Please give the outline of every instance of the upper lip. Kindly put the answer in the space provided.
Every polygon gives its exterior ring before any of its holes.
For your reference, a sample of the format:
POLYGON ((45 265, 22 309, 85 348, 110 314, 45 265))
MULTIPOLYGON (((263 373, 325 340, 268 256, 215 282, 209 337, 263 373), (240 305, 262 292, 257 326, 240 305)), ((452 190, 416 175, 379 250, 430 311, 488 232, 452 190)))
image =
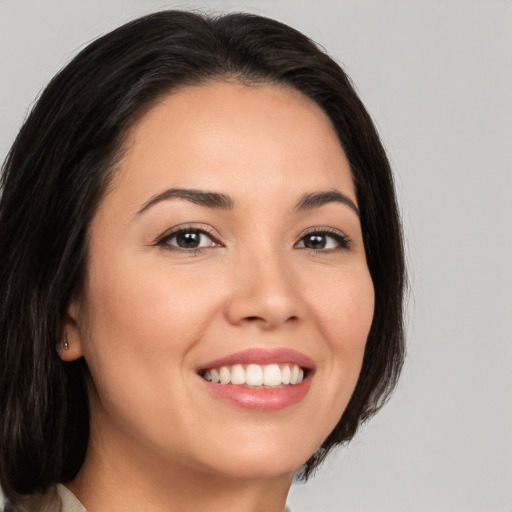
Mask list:
POLYGON ((259 348, 252 348, 241 351, 222 357, 213 360, 201 365, 198 369, 198 371, 238 364, 251 364, 251 363, 263 365, 285 363, 290 363, 298 365, 304 369, 313 370, 315 365, 312 359, 304 354, 294 349, 282 348, 271 349, 259 348))

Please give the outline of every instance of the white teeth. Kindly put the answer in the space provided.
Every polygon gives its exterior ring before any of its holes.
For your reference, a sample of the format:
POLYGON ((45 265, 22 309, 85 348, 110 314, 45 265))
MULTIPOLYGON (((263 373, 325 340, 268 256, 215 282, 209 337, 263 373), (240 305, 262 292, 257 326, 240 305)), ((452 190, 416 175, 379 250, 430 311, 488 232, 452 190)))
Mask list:
POLYGON ((247 386, 255 387, 259 386, 274 387, 282 385, 293 385, 301 383, 304 377, 304 370, 297 365, 293 364, 271 364, 262 366, 257 364, 249 364, 245 366, 241 364, 236 364, 232 366, 224 366, 207 370, 201 376, 206 380, 215 383, 241 385, 247 384, 247 386))
POLYGON ((221 367, 219 371, 220 381, 221 384, 226 384, 230 383, 231 379, 230 370, 226 367, 221 367))
POLYGON ((282 376, 280 368, 277 364, 273 364, 265 367, 263 374, 263 384, 270 386, 276 386, 282 383, 282 376))
POLYGON ((246 383, 251 386, 261 386, 263 383, 263 371, 260 365, 253 364, 248 364, 246 371, 246 383))
POLYGON ((294 365, 291 370, 290 383, 293 384, 297 384, 298 382, 299 371, 299 367, 295 365, 294 365))
POLYGON ((282 374, 282 383, 286 385, 291 383, 290 382, 291 372, 289 365, 285 365, 282 370, 281 372, 282 374))
POLYGON ((237 385, 241 385, 245 383, 246 381, 246 373, 244 370, 243 366, 239 364, 232 366, 231 373, 231 383, 237 385))

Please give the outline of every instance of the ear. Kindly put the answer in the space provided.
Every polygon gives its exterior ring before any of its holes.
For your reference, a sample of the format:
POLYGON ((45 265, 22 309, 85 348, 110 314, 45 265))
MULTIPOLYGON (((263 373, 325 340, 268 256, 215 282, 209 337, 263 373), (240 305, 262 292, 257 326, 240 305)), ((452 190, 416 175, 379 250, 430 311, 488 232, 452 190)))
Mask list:
POLYGON ((62 331, 62 337, 57 348, 60 358, 64 361, 68 362, 76 360, 83 356, 82 345, 82 338, 79 327, 80 309, 77 300, 73 299, 68 308, 62 331))

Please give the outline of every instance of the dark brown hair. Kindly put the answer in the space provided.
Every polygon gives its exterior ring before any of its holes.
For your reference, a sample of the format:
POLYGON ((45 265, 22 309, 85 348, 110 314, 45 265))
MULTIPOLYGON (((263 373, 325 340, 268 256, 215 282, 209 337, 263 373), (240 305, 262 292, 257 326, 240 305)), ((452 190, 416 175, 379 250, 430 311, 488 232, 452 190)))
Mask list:
POLYGON ((16 503, 21 495, 42 491, 54 483, 71 480, 82 465, 88 441, 89 415, 84 379, 85 362, 63 363, 55 350, 61 337, 63 320, 70 298, 82 290, 87 262, 87 229, 108 184, 128 128, 162 96, 179 87, 217 80, 278 84, 295 89, 316 102, 329 116, 349 161, 356 190, 367 260, 375 291, 375 310, 360 377, 347 409, 318 452, 299 471, 306 479, 334 446, 351 440, 359 426, 379 410, 396 384, 404 359, 403 302, 405 275, 402 236, 390 166, 375 127, 345 73, 336 62, 307 37, 282 23, 255 15, 233 13, 223 16, 206 16, 191 12, 162 11, 131 22, 92 42, 53 78, 39 99, 17 137, 4 164, 1 185, 3 190, 0 202, 0 418, 0 482, 8 499, 16 503))

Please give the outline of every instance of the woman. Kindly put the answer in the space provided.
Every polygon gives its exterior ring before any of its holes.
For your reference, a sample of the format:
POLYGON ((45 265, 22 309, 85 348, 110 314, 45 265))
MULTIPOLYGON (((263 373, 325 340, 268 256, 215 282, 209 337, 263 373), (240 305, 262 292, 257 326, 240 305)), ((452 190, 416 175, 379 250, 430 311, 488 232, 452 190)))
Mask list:
POLYGON ((5 163, 0 208, 0 323, 3 369, 1 377, 1 484, 10 503, 33 510, 206 510, 283 511, 294 472, 306 480, 334 446, 350 441, 360 425, 380 408, 396 384, 403 359, 402 307, 404 268, 400 226, 389 163, 368 114, 339 66, 302 34, 276 21, 242 13, 215 17, 167 10, 134 21, 91 43, 52 80, 23 127, 5 163))

